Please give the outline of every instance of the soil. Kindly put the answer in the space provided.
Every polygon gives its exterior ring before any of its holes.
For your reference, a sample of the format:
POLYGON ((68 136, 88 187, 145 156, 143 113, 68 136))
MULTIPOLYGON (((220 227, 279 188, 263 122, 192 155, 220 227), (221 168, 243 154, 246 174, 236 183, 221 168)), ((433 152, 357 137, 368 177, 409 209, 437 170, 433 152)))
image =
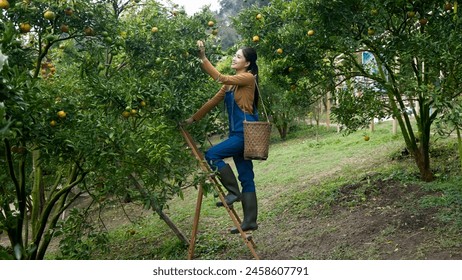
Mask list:
MULTIPOLYGON (((420 259, 447 260, 462 259, 462 244, 459 239, 449 245, 443 242, 445 224, 438 219, 438 209, 430 208, 416 208, 415 201, 424 196, 441 196, 441 193, 425 191, 421 186, 413 184, 405 185, 398 181, 367 178, 359 183, 342 186, 330 205, 319 205, 309 211, 310 215, 303 211, 294 214, 290 209, 274 217, 264 219, 259 222, 259 229, 252 234, 257 245, 256 251, 261 259, 281 260, 310 259, 322 260, 329 259, 378 259, 385 260, 420 259)), ((133 203, 126 203, 118 215, 110 211, 102 213, 99 219, 104 220, 105 227, 110 230, 139 219, 152 217, 152 210, 145 210, 133 203)), ((214 259, 253 259, 252 254, 237 235, 230 235, 224 231, 212 234, 222 234, 221 241, 229 244, 214 252, 214 259), (236 253, 234 246, 240 246, 236 253)), ((134 240, 130 247, 144 246, 145 238, 134 240)), ((201 228, 198 241, 201 239, 200 235, 213 229, 201 228)), ((4 234, 1 239, 4 246, 8 243, 4 234)), ((198 248, 197 260, 203 258, 198 248)), ((150 246, 162 246, 160 239, 155 245, 150 246)), ((173 234, 168 233, 166 237, 175 238, 173 234)), ((197 247, 208 246, 198 244, 197 247)))
POLYGON ((360 203, 355 203, 358 199, 357 190, 365 185, 361 183, 343 186, 338 197, 330 207, 327 216, 320 208, 319 215, 306 217, 299 215, 295 217, 289 214, 280 216, 272 222, 260 224, 261 230, 257 237, 262 259, 380 259, 384 260, 419 259, 447 260, 452 259, 462 259, 462 243, 448 247, 440 243, 440 236, 445 234, 439 230, 443 225, 437 217, 438 209, 429 208, 416 210, 410 199, 415 200, 428 195, 440 196, 440 193, 432 193, 425 191, 418 185, 404 185, 398 181, 390 180, 384 181, 378 180, 367 184, 373 186, 373 191, 366 192, 360 203), (271 248, 273 244, 282 242, 283 246, 276 252, 266 248, 271 248), (281 235, 277 234, 279 225, 283 225, 285 240, 281 240, 281 235))

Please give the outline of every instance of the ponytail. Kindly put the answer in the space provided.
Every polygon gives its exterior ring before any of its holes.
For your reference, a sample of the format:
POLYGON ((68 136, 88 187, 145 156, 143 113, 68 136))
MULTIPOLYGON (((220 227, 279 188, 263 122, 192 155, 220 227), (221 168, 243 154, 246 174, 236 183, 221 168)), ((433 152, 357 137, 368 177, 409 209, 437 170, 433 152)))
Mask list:
MULTIPOLYGON (((250 63, 247 69, 250 72, 255 76, 255 81, 258 85, 258 72, 259 72, 257 63, 256 62, 257 58, 257 54, 255 49, 250 47, 244 47, 243 49, 242 47, 242 52, 246 60, 246 61, 250 62, 250 63)), ((255 86, 254 99, 254 106, 258 108, 259 97, 258 86, 255 86)))

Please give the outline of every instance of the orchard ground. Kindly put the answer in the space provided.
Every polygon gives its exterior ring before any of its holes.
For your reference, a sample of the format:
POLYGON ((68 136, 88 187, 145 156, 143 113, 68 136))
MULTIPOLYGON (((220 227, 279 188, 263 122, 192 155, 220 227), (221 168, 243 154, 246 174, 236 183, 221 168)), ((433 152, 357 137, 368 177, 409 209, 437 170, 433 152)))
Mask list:
MULTIPOLYGON (((335 128, 301 127, 287 141, 281 142, 275 136, 268 161, 254 161, 259 205, 259 229, 253 233, 257 254, 263 259, 341 259, 462 259, 462 213, 459 162, 454 144, 455 139, 449 138, 437 140, 432 149, 433 166, 437 180, 431 184, 420 181, 412 158, 403 152, 403 142, 400 136, 392 134, 390 121, 376 126, 374 132, 364 130, 347 135, 337 133, 335 128), (371 137, 369 141, 364 141, 365 134, 371 137)), ((110 233, 110 253, 95 253, 94 259, 186 259, 187 249, 163 222, 153 212, 133 203, 123 203, 106 210, 98 216, 110 233)), ((195 258, 200 259, 252 259, 252 255, 239 236, 227 233, 233 225, 224 208, 215 208, 216 196, 209 194, 203 200, 195 258)), ((190 237, 198 190, 191 188, 184 191, 184 199, 177 198, 169 203, 169 208, 164 210, 186 236, 190 237)), ((241 214, 241 206, 236 204, 237 211, 241 214)))
MULTIPOLYGON (((392 135, 390 121, 376 125, 374 132, 364 130, 348 135, 337 133, 336 128, 301 127, 286 141, 280 143, 275 135, 268 161, 254 162, 259 203, 259 229, 253 233, 257 254, 264 259, 462 259, 462 238, 459 234, 462 226, 462 190, 458 187, 460 175, 455 139, 450 138, 437 140, 432 148, 433 166, 437 180, 431 183, 420 182, 413 159, 403 152, 404 145, 400 135, 392 135), (364 134, 370 135, 370 141, 364 141, 364 134)), ((112 252, 108 255, 99 255, 105 259, 185 259, 187 251, 161 220, 150 211, 142 211, 139 206, 128 204, 125 213, 138 223, 130 223, 121 212, 107 213, 109 219, 117 221, 112 232, 112 252)), ((196 259, 252 259, 251 254, 238 235, 231 235, 227 232, 233 225, 225 210, 214 206, 217 198, 211 193, 203 200, 196 251, 196 259)), ((165 211, 189 238, 198 191, 192 188, 185 191, 184 199, 176 198, 165 211)), ((237 209, 240 214, 242 208, 237 204, 237 209)))

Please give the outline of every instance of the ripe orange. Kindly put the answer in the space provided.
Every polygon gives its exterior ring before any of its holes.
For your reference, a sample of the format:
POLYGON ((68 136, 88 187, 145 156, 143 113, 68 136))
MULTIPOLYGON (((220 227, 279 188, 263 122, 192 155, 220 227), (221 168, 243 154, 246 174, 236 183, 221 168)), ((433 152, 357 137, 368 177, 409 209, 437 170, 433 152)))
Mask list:
POLYGON ((50 126, 53 127, 54 127, 58 124, 57 123, 55 120, 51 120, 50 122, 50 126))
POLYGON ((158 32, 159 31, 158 27, 154 26, 153 28, 152 26, 151 32, 154 33, 158 32))
POLYGON ((262 16, 261 14, 257 14, 256 17, 257 20, 259 20, 263 17, 262 16))
POLYGON ((92 27, 91 27, 88 26, 84 28, 84 34, 87 36, 92 36, 94 35, 94 31, 92 27))
POLYGON ((254 42, 258 42, 260 39, 258 35, 254 35, 256 36, 253 36, 252 41, 254 42))
POLYGON ((309 30, 307 33, 308 36, 313 36, 315 33, 315 31, 313 30, 309 30))
POLYGON ((452 10, 453 6, 451 3, 447 2, 446 2, 444 6, 444 8, 447 12, 448 11, 452 10))
POLYGON ((62 24, 60 28, 60 30, 64 33, 68 33, 69 31, 69 26, 65 24, 62 24))
POLYGON ((0 7, 1 9, 5 9, 5 10, 9 8, 10 6, 9 2, 6 0, 0 0, 0 7))
POLYGON ((124 118, 128 118, 130 116, 130 112, 126 111, 125 110, 122 114, 122 115, 124 118))
POLYGON ((54 12, 50 10, 48 10, 44 12, 44 18, 50 20, 54 20, 56 16, 54 12))
POLYGON ((62 110, 57 113, 57 114, 59 118, 65 118, 67 115, 65 111, 62 110))
POLYGON ((68 7, 64 9, 64 13, 68 16, 70 16, 74 13, 73 12, 72 8, 68 7))
POLYGON ((209 27, 213 27, 215 23, 213 22, 215 21, 209 21, 208 24, 209 27))
POLYGON ((28 23, 20 23, 19 28, 20 28, 20 32, 22 33, 26 33, 30 32, 31 28, 31 25, 28 23))
POLYGON ((277 51, 278 54, 282 54, 283 53, 283 49, 282 48, 278 48, 277 51))

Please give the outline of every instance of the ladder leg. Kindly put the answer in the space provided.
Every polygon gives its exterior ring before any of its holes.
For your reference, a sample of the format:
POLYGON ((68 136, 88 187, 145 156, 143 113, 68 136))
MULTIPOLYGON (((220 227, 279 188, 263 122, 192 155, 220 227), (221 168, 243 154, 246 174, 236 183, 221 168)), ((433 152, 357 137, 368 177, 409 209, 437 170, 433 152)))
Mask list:
MULTIPOLYGON (((180 130, 188 145, 190 147, 193 154, 199 162, 199 164, 202 170, 211 174, 210 177, 213 182, 215 187, 218 192, 218 196, 239 232, 244 242, 247 246, 255 259, 259 260, 260 259, 255 250, 256 246, 252 238, 249 237, 242 229, 240 225, 241 221, 235 209, 228 206, 225 200, 223 191, 220 184, 212 173, 210 168, 205 162, 205 160, 202 154, 198 149, 194 141, 188 132, 180 125, 180 130)), ((203 195, 202 185, 199 189, 199 193, 198 200, 196 206, 196 212, 194 220, 192 236, 188 252, 188 259, 192 259, 194 254, 195 242, 197 234, 198 225, 203 195)))
POLYGON ((197 201, 196 204, 195 214, 193 222, 193 227, 189 246, 188 251, 188 260, 192 260, 194 257, 195 246, 197 234, 201 208, 203 197, 203 189, 201 185, 199 188, 197 201))

